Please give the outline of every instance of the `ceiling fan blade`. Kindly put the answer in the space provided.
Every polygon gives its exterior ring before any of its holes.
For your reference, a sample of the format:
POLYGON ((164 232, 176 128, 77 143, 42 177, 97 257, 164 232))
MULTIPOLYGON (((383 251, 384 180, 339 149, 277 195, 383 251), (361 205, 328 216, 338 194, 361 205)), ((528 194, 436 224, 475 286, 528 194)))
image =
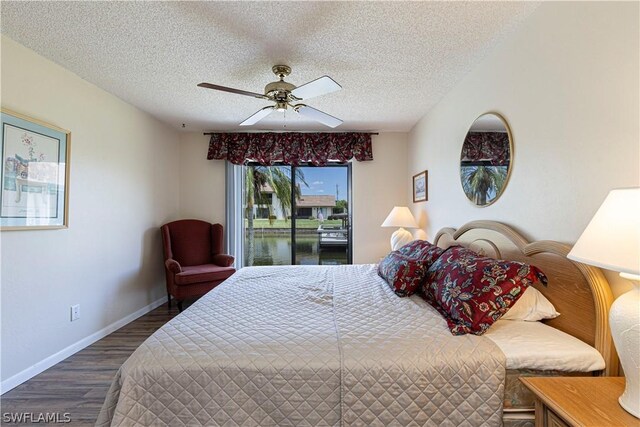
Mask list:
POLYGON ((329 76, 324 76, 302 85, 294 89, 291 93, 294 96, 299 99, 306 99, 330 93, 340 90, 342 87, 329 76))
POLYGON ((334 128, 338 126, 343 123, 343 121, 335 117, 316 109, 303 104, 302 104, 295 107, 295 111, 304 116, 319 122, 329 127, 334 128))
POLYGON ((216 90, 242 95, 249 96, 261 99, 269 99, 268 97, 262 94, 241 90, 213 84, 207 83, 201 83, 196 86, 200 87, 216 90))
POLYGON ((269 106, 263 108, 252 115, 246 119, 241 123, 240 122, 240 126, 247 126, 252 125, 256 123, 267 116, 272 112, 274 111, 274 106, 269 106))

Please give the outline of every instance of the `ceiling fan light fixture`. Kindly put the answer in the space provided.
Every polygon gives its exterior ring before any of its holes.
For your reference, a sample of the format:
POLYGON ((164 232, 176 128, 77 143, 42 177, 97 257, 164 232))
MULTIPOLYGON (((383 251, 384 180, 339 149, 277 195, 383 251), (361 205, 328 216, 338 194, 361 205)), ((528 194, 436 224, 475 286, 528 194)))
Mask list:
POLYGON ((285 102, 277 102, 275 107, 276 111, 280 112, 284 112, 287 110, 288 106, 289 105, 285 102))
POLYGON ((293 108, 295 112, 300 114, 311 120, 317 121, 332 128, 341 125, 343 121, 326 113, 303 104, 292 105, 292 103, 340 90, 341 86, 327 75, 297 87, 283 79, 291 73, 291 67, 284 65, 274 65, 271 70, 280 80, 266 84, 263 94, 256 93, 203 82, 197 85, 200 87, 273 101, 275 105, 265 107, 243 121, 239 126, 251 126, 275 111, 286 113, 289 106, 293 108))

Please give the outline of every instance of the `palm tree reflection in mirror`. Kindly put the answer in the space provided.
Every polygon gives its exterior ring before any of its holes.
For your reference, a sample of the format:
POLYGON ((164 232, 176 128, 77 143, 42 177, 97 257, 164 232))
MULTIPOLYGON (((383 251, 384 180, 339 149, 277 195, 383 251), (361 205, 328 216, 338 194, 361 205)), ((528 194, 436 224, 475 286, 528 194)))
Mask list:
POLYGON ((461 166, 460 172, 463 189, 468 198, 477 205, 482 206, 489 204, 500 194, 506 182, 508 171, 508 166, 492 166, 478 165, 476 166, 461 166))

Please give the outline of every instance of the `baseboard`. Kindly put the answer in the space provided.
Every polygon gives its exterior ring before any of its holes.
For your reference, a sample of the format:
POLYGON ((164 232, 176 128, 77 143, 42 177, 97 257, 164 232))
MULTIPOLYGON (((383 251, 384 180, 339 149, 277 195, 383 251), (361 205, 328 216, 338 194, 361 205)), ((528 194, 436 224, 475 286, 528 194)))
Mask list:
POLYGON ((148 305, 94 333, 87 337, 82 339, 22 371, 15 375, 1 382, 0 387, 0 395, 5 393, 30 379, 81 350, 85 348, 145 314, 166 303, 167 299, 165 296, 148 305))

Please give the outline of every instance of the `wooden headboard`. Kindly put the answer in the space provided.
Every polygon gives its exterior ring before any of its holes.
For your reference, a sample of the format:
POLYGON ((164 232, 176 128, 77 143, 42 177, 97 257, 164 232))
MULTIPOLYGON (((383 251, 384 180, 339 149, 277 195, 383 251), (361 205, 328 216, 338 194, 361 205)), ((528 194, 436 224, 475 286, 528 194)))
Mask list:
POLYGON ((561 315, 557 318, 545 321, 548 325, 574 336, 596 348, 602 355, 606 363, 605 375, 618 375, 618 360, 610 333, 608 317, 613 298, 609 284, 600 269, 569 260, 566 256, 572 246, 553 241, 542 241, 530 242, 512 228, 502 223, 490 221, 474 221, 464 225, 458 229, 445 228, 438 232, 433 243, 443 248, 455 245, 465 246, 483 255, 495 258, 525 262, 537 266, 546 274, 549 280, 547 286, 536 284, 535 287, 549 299, 561 315))

